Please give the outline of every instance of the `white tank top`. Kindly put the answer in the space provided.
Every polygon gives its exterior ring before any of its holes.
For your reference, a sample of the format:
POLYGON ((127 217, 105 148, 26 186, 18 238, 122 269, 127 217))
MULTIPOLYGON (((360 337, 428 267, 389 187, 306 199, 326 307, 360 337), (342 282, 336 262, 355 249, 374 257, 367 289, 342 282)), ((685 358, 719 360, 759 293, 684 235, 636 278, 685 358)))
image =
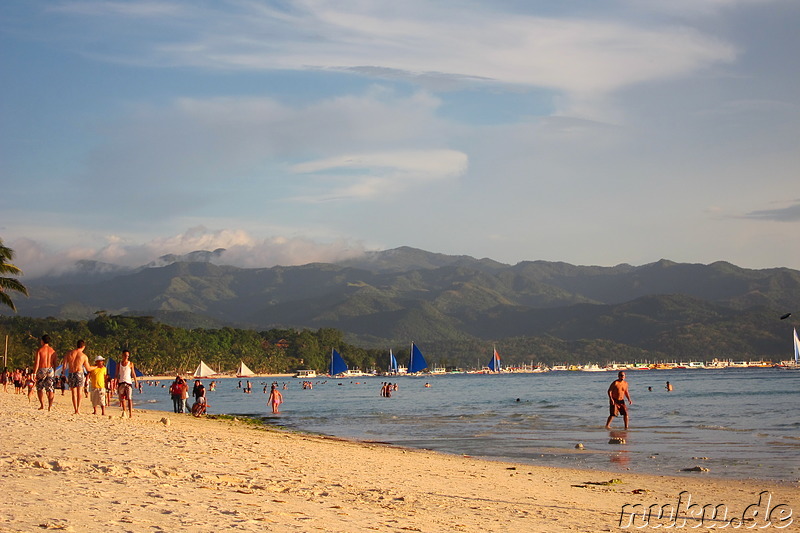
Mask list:
POLYGON ((119 364, 119 382, 128 384, 132 385, 131 372, 131 364, 125 365, 119 364))

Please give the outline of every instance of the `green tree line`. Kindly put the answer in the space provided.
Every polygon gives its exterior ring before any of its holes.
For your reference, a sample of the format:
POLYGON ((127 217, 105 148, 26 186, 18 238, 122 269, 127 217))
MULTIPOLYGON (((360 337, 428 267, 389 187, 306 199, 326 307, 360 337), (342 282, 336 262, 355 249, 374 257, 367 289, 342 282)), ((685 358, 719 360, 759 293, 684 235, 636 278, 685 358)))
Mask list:
POLYGON ((113 316, 99 311, 93 320, 79 321, 22 317, 0 317, 0 343, 8 342, 3 354, 7 359, 4 365, 10 368, 24 368, 33 366, 33 358, 42 334, 48 334, 59 356, 74 348, 78 340, 86 340, 89 358, 99 355, 117 360, 122 349, 129 349, 137 367, 149 376, 192 372, 201 360, 219 372, 235 372, 241 360, 256 373, 288 373, 302 367, 324 372, 328 366, 331 350, 335 348, 342 354, 351 369, 384 369, 389 350, 363 349, 344 342, 342 332, 331 328, 315 330, 274 329, 260 332, 226 327, 219 329, 185 329, 166 325, 146 316, 113 316))

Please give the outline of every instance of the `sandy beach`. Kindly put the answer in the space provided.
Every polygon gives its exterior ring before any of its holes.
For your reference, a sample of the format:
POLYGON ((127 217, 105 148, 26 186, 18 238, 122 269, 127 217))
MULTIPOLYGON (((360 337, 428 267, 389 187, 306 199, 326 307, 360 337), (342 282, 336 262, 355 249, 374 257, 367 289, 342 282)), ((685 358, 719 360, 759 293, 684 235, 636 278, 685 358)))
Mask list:
POLYGON ((301 434, 224 419, 195 418, 189 415, 137 410, 132 418, 122 418, 118 405, 108 408, 106 417, 91 415, 91 404, 85 398, 79 415, 71 414, 70 396, 57 393, 53 411, 39 411, 35 396, 30 404, 26 396, 0 392, 0 425, 3 429, 0 478, 4 496, 0 504, 0 531, 222 531, 421 531, 511 532, 546 531, 610 531, 671 527, 677 529, 772 527, 788 531, 800 530, 800 519, 790 514, 800 509, 799 487, 762 481, 718 480, 701 471, 684 476, 653 476, 528 466, 301 434), (665 511, 663 517, 644 513, 648 508, 665 511))

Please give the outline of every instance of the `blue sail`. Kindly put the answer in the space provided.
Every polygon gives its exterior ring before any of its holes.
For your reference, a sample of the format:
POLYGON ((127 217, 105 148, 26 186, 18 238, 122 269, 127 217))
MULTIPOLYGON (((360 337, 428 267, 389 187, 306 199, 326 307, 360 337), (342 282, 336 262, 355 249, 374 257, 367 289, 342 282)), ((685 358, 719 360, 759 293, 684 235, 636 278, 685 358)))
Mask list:
POLYGON ((331 362, 329 368, 329 375, 334 376, 342 373, 347 372, 348 368, 345 362, 342 357, 337 350, 333 349, 332 351, 331 362))
POLYGON ((390 366, 389 370, 393 372, 397 372, 398 370, 398 363, 390 348, 390 366))
POLYGON ((500 359, 498 352, 494 348, 492 358, 488 365, 489 370, 494 372, 498 372, 501 370, 500 359))
POLYGON ((428 365, 423 356, 421 352, 413 342, 411 352, 407 373, 416 373, 421 371, 428 367, 428 365))

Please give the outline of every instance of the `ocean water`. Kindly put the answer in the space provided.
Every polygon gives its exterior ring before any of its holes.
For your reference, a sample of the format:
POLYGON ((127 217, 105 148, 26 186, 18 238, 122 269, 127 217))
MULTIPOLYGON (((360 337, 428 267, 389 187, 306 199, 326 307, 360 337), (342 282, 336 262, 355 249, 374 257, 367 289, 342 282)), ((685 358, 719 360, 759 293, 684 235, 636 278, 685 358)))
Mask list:
MULTIPOLYGON (((271 415, 263 389, 273 378, 253 378, 251 395, 242 393, 237 377, 218 380, 217 391, 208 391, 209 413, 254 417, 283 427, 341 437, 529 464, 648 473, 800 481, 800 371, 768 369, 685 370, 627 370, 632 398, 630 431, 623 431, 621 417, 614 420, 611 431, 603 428, 608 414, 607 387, 617 377, 615 372, 552 372, 537 374, 502 374, 488 375, 454 374, 419 377, 368 377, 348 379, 315 378, 313 390, 303 390, 301 379, 276 378, 280 386, 287 385, 280 415, 271 415), (380 397, 381 382, 388 380, 400 386, 391 398, 380 397), (610 437, 623 437, 626 444, 609 444, 610 437), (683 471, 697 466, 710 469, 705 473, 683 471), (665 391, 666 380, 675 386, 672 392, 665 391), (583 451, 575 448, 577 442, 584 445, 583 451)), ((173 411, 167 381, 144 386, 143 393, 134 397, 137 408, 173 411)))

